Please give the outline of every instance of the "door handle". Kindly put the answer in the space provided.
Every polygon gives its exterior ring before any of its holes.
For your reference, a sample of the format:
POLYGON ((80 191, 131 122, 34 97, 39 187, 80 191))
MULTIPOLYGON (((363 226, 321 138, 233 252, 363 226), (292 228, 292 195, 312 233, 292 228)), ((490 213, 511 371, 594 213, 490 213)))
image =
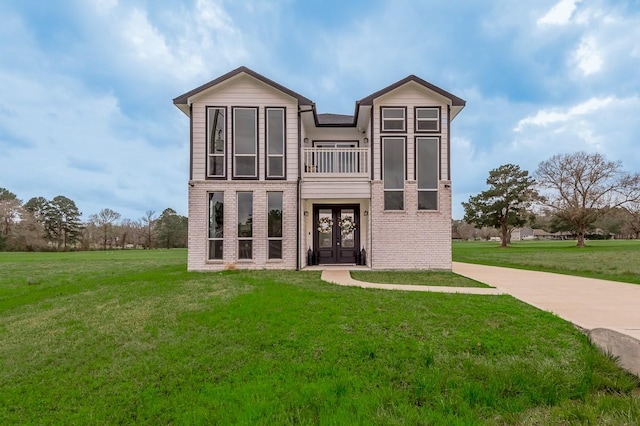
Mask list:
POLYGON ((338 240, 336 244, 338 246, 340 246, 340 242, 338 240))

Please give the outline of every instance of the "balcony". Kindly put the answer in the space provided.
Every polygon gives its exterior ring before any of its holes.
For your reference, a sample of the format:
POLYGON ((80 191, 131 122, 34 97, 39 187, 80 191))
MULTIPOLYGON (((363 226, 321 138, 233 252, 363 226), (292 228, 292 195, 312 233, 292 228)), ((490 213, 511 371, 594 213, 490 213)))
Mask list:
POLYGON ((311 148, 304 148, 303 153, 303 173, 305 177, 353 177, 368 178, 370 165, 369 148, 352 147, 344 148, 324 148, 315 147, 311 148))

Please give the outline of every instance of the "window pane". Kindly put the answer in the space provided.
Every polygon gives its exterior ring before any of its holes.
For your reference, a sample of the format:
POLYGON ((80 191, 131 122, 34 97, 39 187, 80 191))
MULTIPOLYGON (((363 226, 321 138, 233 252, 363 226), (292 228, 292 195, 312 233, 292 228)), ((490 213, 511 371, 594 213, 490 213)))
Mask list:
POLYGON ((257 145, 256 140, 256 110, 252 109, 234 109, 234 132, 235 154, 255 154, 257 145))
POLYGON ((216 260, 223 259, 223 240, 210 240, 209 243, 209 259, 212 260, 216 260))
POLYGON ((404 121, 402 120, 384 120, 383 125, 384 130, 404 130, 404 121))
POLYGON ((223 231, 224 225, 223 221, 224 215, 224 192, 215 192, 209 194, 209 238, 223 238, 223 231))
POLYGON ((383 108, 382 113, 383 114, 383 118, 404 118, 404 112, 405 112, 403 108, 383 108))
POLYGON ((252 240, 239 240, 238 244, 239 244, 238 254, 238 258, 241 259, 252 259, 252 240))
POLYGON ((283 157, 269 157, 268 162, 269 172, 269 177, 280 177, 284 176, 283 169, 283 157))
POLYGON ((385 202, 384 210, 404 210, 404 191, 384 191, 384 204, 385 202))
POLYGON ((284 110, 272 109, 268 111, 267 123, 268 129, 268 154, 284 154, 284 110))
POLYGON ((244 156, 242 157, 236 157, 236 161, 235 174, 237 176, 256 176, 255 167, 255 156, 244 156))
POLYGON ((269 243, 269 249, 268 247, 269 252, 268 255, 269 259, 282 259, 282 240, 270 240, 269 243))
POLYGON ((438 185, 438 139, 434 138, 419 138, 417 141, 417 177, 418 189, 437 189, 438 185))
POLYGON ((437 210, 437 191, 418 191, 418 209, 423 210, 437 210))
POLYGON ((268 237, 282 237, 282 192, 268 192, 268 237))
POLYGON ((221 156, 209 156, 209 176, 224 176, 224 158, 221 156))
POLYGON ((404 189, 404 178, 405 172, 404 167, 405 163, 404 144, 404 139, 399 139, 387 138, 383 140, 384 150, 383 158, 384 168, 383 173, 384 185, 384 189, 404 189))
POLYGON ((420 118, 426 118, 437 119, 439 114, 438 113, 438 109, 432 108, 423 108, 421 109, 417 109, 417 117, 420 118))
POLYGON ((422 131, 434 131, 438 130, 438 122, 433 120, 429 121, 423 120, 417 122, 417 130, 422 131))
POLYGON ((316 226, 318 231, 319 243, 319 248, 333 248, 333 211, 330 209, 320 209, 319 212, 319 220, 316 226))
POLYGON ((237 194, 238 200, 237 198, 238 209, 237 207, 238 215, 238 237, 252 237, 252 202, 253 196, 252 192, 238 192, 237 194))

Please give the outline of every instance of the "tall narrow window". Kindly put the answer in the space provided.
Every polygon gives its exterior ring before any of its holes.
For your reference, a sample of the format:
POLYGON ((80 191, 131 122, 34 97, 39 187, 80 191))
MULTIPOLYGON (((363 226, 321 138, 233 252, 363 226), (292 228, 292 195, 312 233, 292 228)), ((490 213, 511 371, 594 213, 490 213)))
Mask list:
POLYGON ((237 192, 237 199, 238 231, 238 259, 252 259, 253 226, 252 222, 253 212, 253 192, 237 192))
POLYGON ((404 193, 405 171, 405 138, 382 138, 383 150, 383 168, 384 210, 404 210, 404 193))
POLYGON ((208 243, 208 259, 213 260, 219 260, 223 259, 224 218, 224 192, 213 192, 209 194, 209 220, 208 243))
POLYGON ((258 162, 257 157, 257 108, 233 108, 233 131, 234 153, 234 177, 239 178, 258 178, 257 167, 258 162))
POLYGON ((416 138, 416 175, 418 191, 418 210, 438 210, 438 204, 439 163, 439 138, 434 137, 430 138, 416 138))
POLYGON ((268 215, 267 219, 268 225, 268 259, 282 259, 282 230, 283 226, 282 222, 283 208, 283 192, 267 192, 268 204, 268 215))
POLYGON ((440 132, 440 107, 416 107, 415 112, 415 126, 416 132, 440 132))
POLYGON ((406 109, 403 107, 382 107, 381 112, 382 132, 402 132, 406 131, 406 109))
POLYGON ((266 108, 266 137, 267 147, 266 164, 267 178, 284 178, 285 158, 285 112, 284 108, 266 108))
POLYGON ((221 107, 207 107, 207 177, 225 177, 225 170, 226 134, 225 130, 226 128, 225 115, 226 109, 221 107))

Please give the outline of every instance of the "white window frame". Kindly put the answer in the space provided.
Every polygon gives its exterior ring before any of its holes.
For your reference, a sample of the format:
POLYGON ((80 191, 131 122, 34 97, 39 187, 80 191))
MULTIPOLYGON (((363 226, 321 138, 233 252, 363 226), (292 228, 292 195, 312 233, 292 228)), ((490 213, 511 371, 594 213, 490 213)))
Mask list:
POLYGON ((284 192, 280 191, 267 191, 267 216, 266 220, 267 224, 267 258, 270 260, 282 260, 283 256, 283 239, 284 217, 284 192), (269 216, 271 211, 269 208, 269 196, 272 194, 280 194, 280 209, 281 214, 280 227, 280 236, 273 236, 269 235, 271 228, 269 222, 269 216), (270 241, 280 241, 280 257, 272 257, 270 249, 270 241))
POLYGON ((381 120, 380 118, 381 126, 381 132, 406 132, 407 127, 406 123, 407 115, 406 107, 396 107, 386 106, 381 108, 381 120), (402 111, 402 118, 390 117, 385 117, 385 113, 391 111, 402 111), (393 128, 389 129, 386 126, 387 122, 402 122, 402 129, 393 128))
POLYGON ((404 137, 394 136, 396 137, 383 137, 381 149, 382 155, 382 174, 384 198, 383 201, 385 211, 402 211, 406 209, 405 196, 406 170, 406 138, 404 137), (402 145, 401 166, 402 164, 402 183, 401 187, 395 188, 388 188, 385 178, 385 169, 386 165, 385 146, 390 140, 401 141, 402 145), (398 209, 387 209, 386 198, 386 194, 392 192, 402 192, 402 208, 398 209))
POLYGON ((224 255, 224 191, 214 191, 208 193, 208 205, 209 215, 208 230, 207 234, 208 238, 207 251, 207 259, 214 261, 219 261, 223 259, 224 255), (215 194, 222 194, 222 203, 223 215, 222 222, 220 230, 220 234, 212 237, 211 230, 211 223, 212 207, 211 202, 215 194), (211 248, 211 243, 214 241, 222 241, 222 249, 220 257, 212 257, 211 248))
POLYGON ((415 169, 416 179, 418 194, 418 210, 425 211, 437 211, 439 208, 439 183, 441 179, 441 162, 440 160, 441 138, 436 136, 430 137, 423 136, 421 137, 416 137, 415 142, 415 156, 416 154, 415 169), (434 166, 435 162, 436 176, 436 182, 431 185, 421 185, 421 156, 420 143, 433 143, 436 148, 436 153, 433 164, 430 158, 430 166, 434 166), (419 202, 421 193, 436 193, 436 205, 434 209, 426 208, 421 208, 419 202))
POLYGON ((226 133, 226 107, 208 106, 206 107, 207 123, 207 150, 206 173, 207 178, 226 178, 226 146, 227 142, 226 133), (214 134, 214 129, 212 128, 216 110, 222 111, 222 128, 218 130, 218 134, 214 134), (218 158, 222 158, 222 168, 221 173, 215 174, 211 172, 212 159, 218 158), (215 140, 220 137, 222 141, 222 153, 216 152, 211 152, 215 145, 215 140))
POLYGON ((233 177, 241 179, 257 179, 258 177, 258 123, 258 107, 233 107, 233 140, 234 144, 233 155, 233 177), (254 140, 253 145, 254 149, 254 153, 246 154, 237 154, 237 112, 241 110, 246 110, 253 111, 254 115, 254 140), (249 175, 239 175, 237 169, 237 159, 241 157, 254 157, 254 173, 249 175))
POLYGON ((266 142, 265 147, 265 159, 266 179, 284 179, 286 176, 286 109, 283 107, 267 107, 265 110, 265 138, 266 142), (273 111, 282 111, 282 154, 273 154, 269 153, 270 144, 272 142, 269 135, 270 125, 270 120, 269 113, 273 111), (270 169, 270 159, 280 157, 282 160, 282 173, 278 175, 273 174, 270 169))
POLYGON ((439 133, 441 130, 440 122, 441 124, 441 109, 438 105, 434 107, 415 107, 415 133, 439 133), (436 111, 436 118, 419 118, 419 111, 423 110, 436 111), (435 129, 429 129, 421 130, 419 126, 420 122, 431 122, 435 123, 435 129))

